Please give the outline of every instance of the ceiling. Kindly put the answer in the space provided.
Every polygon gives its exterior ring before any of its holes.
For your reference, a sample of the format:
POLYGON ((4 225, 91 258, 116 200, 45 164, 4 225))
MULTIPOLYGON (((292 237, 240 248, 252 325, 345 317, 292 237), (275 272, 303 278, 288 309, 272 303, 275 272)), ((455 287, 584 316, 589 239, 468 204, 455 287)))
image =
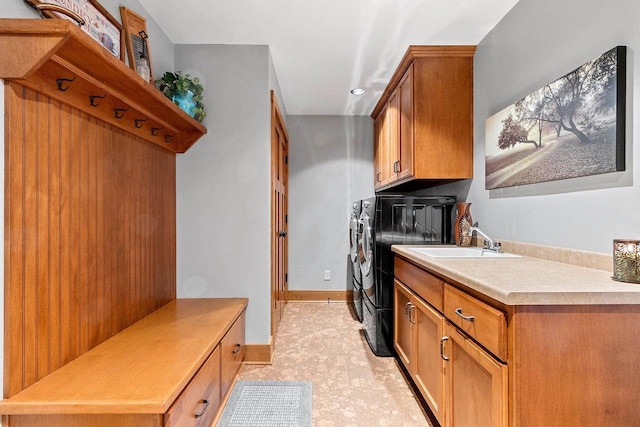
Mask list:
POLYGON ((517 0, 272 0, 232 0, 223 2, 216 0, 138 0, 175 44, 238 44, 269 45, 287 114, 292 115, 369 115, 409 45, 429 45, 478 44, 515 4, 517 0), (367 92, 360 96, 351 95, 350 90, 356 87, 366 88, 367 92))

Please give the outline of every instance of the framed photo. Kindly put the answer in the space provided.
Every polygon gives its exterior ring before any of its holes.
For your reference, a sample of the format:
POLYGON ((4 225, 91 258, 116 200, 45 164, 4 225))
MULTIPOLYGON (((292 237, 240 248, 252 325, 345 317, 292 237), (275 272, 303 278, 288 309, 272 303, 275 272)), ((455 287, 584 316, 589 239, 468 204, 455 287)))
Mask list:
POLYGON ((625 164, 626 47, 617 46, 560 78, 548 84, 488 118, 486 122, 485 156, 486 174, 485 188, 489 190, 592 175, 623 171, 625 164))
POLYGON ((82 29, 106 49, 121 60, 124 60, 123 40, 122 33, 122 25, 105 9, 101 6, 97 0, 49 0, 45 1, 37 0, 24 0, 30 5, 38 10, 43 17, 67 19, 79 24, 82 29))
POLYGON ((150 81, 153 83, 152 66, 148 42, 146 19, 138 14, 125 7, 121 6, 120 10, 124 31, 125 40, 129 65, 133 70, 137 72, 140 65, 140 61, 143 56, 147 59, 147 64, 150 70, 150 81))

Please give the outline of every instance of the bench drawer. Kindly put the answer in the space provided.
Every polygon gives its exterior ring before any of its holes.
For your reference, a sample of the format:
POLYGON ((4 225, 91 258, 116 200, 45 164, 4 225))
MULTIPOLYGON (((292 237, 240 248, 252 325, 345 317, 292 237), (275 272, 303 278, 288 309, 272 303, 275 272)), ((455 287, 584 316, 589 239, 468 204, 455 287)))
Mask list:
POLYGON ((245 313, 243 312, 227 333, 221 342, 221 395, 224 396, 233 382, 242 365, 246 351, 245 340, 245 313))
POLYGON ((165 427, 200 426, 209 426, 220 405, 220 347, 218 345, 165 415, 165 427))
POLYGON ((445 284, 444 291, 444 313, 447 318, 501 360, 506 361, 507 355, 507 330, 506 317, 504 313, 469 295, 448 284, 445 284))

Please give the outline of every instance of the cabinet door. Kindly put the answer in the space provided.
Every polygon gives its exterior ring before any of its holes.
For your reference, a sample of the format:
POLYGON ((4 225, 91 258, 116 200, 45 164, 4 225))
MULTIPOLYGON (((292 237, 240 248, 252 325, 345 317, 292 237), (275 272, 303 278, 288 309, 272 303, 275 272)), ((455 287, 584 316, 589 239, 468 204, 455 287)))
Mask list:
POLYGON ((440 341, 443 336, 445 320, 443 316, 422 300, 417 297, 412 301, 414 305, 411 310, 411 318, 414 322, 415 338, 413 351, 412 372, 414 381, 439 423, 443 426, 444 418, 444 375, 445 363, 441 356, 440 341))
POLYGON ((459 331, 456 327, 447 322, 445 326, 445 342, 444 353, 448 360, 445 365, 446 407, 445 416, 445 427, 507 427, 507 405, 508 399, 507 366, 500 363, 459 331))
POLYGON ((391 93, 388 100, 386 113, 387 115, 388 137, 389 141, 388 143, 389 157, 388 166, 390 169, 388 183, 392 183, 398 180, 401 166, 400 155, 400 97, 397 89, 391 93))
POLYGON ((413 127, 414 123, 413 94, 413 63, 405 73, 396 90, 398 94, 398 145, 397 149, 398 155, 397 178, 400 180, 414 176, 413 163, 414 139, 413 127))
POLYGON ((395 280, 394 317, 394 347, 401 361, 408 371, 411 373, 412 369, 412 364, 413 330, 411 321, 409 316, 409 312, 412 306, 411 302, 412 296, 411 292, 397 280, 395 280))
POLYGON ((385 106, 377 117, 374 122, 374 187, 377 189, 388 184, 389 180, 389 139, 387 115, 387 107, 385 106))

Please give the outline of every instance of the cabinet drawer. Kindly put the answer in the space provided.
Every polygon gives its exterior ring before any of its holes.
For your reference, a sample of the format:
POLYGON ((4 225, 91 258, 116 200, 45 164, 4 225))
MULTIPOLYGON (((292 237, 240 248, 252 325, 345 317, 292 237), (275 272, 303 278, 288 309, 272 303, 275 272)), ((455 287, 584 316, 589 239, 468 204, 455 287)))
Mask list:
POLYGON ((445 283, 444 292, 444 314, 448 319, 490 351, 500 359, 506 362, 507 350, 507 336, 506 317, 504 313, 465 293, 445 283))
POLYGON ((394 274, 396 278, 407 286, 416 294, 426 301, 439 311, 443 312, 443 297, 444 281, 414 265, 396 256, 394 262, 394 274))
POLYGON ((245 312, 243 312, 227 333, 221 342, 221 396, 225 395, 242 365, 246 351, 245 342, 245 312))
POLYGON ((218 345, 165 415, 165 427, 199 426, 209 426, 220 404, 220 348, 218 345))

